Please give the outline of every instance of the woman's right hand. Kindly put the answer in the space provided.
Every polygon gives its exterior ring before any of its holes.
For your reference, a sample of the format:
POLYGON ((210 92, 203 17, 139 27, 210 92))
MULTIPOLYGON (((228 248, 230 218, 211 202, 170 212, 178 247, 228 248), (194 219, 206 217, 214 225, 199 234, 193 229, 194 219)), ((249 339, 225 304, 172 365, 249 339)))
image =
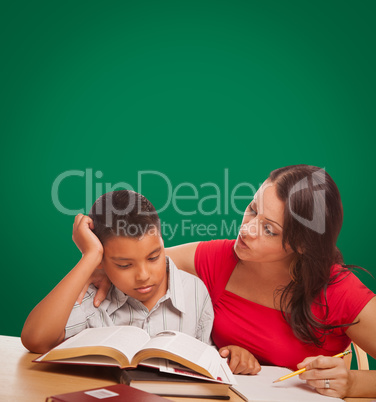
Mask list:
POLYGON ((75 218, 73 228, 72 238, 74 242, 83 255, 91 255, 98 259, 98 264, 102 260, 103 254, 103 247, 100 241, 97 236, 93 232, 94 226, 93 222, 91 218, 82 214, 78 214, 75 218))

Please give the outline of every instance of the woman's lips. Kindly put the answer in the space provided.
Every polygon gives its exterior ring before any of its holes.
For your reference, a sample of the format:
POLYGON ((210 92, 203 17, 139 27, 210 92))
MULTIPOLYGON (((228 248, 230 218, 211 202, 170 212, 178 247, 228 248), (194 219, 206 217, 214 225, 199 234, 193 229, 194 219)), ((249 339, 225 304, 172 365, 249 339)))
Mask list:
POLYGON ((242 239, 240 235, 238 237, 238 243, 239 247, 245 249, 249 249, 249 248, 246 244, 242 239))

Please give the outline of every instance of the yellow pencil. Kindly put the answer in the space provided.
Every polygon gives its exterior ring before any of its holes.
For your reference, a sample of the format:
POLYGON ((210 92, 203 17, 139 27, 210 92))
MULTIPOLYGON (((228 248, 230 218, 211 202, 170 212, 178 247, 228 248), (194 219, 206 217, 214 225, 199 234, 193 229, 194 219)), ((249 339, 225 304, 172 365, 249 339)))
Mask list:
MULTIPOLYGON (((285 380, 294 376, 302 373, 307 370, 305 369, 307 368, 303 368, 299 370, 298 370, 287 375, 281 377, 273 382, 274 383, 279 382, 285 380)), ((351 353, 351 350, 349 349, 341 353, 335 355, 332 357, 342 357, 351 353)))

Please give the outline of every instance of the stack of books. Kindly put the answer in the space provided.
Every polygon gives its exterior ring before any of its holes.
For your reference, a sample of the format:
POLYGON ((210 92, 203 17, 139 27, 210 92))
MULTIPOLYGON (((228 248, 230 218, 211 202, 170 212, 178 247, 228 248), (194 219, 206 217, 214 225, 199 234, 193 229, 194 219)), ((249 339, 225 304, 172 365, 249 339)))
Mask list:
POLYGON ((187 397, 198 398, 229 399, 229 391, 230 385, 220 381, 212 381, 199 377, 184 376, 162 372, 154 368, 142 367, 132 370, 119 370, 118 380, 120 383, 125 384, 137 389, 151 393, 168 397, 187 397))

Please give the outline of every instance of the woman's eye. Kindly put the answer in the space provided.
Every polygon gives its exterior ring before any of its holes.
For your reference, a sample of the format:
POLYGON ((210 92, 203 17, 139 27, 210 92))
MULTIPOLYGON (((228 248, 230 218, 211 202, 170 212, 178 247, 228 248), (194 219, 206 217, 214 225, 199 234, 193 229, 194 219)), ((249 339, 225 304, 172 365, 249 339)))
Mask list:
POLYGON ((265 233, 268 236, 276 236, 276 233, 274 233, 271 231, 271 227, 269 225, 265 225, 264 227, 265 233))
POLYGON ((248 210, 251 212, 249 213, 255 215, 258 213, 251 207, 253 206, 249 205, 248 210))

